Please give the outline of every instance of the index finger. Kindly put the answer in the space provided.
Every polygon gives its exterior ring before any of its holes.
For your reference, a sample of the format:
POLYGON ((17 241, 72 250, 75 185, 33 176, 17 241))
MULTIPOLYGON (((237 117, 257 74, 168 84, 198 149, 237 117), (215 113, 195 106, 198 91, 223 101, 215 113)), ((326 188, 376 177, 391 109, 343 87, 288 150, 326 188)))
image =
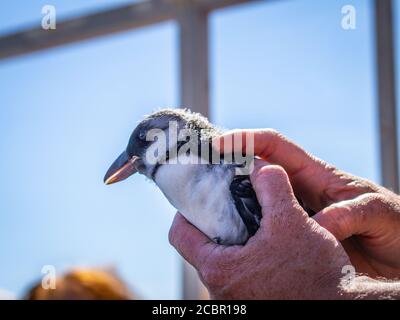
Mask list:
POLYGON ((310 166, 320 165, 317 160, 303 149, 275 130, 271 129, 246 129, 244 130, 236 130, 230 131, 213 140, 213 147, 223 153, 238 151, 246 152, 247 145, 251 140, 254 154, 262 159, 279 165, 283 167, 289 175, 293 175, 308 168, 310 166))

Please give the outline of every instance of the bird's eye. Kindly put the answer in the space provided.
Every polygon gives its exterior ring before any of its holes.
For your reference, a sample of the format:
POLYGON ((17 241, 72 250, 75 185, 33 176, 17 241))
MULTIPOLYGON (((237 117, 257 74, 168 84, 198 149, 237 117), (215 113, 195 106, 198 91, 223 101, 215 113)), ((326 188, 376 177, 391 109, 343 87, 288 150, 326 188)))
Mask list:
POLYGON ((141 131, 140 133, 139 131, 139 136, 138 136, 140 140, 143 140, 143 142, 146 138, 146 132, 145 131, 141 131))

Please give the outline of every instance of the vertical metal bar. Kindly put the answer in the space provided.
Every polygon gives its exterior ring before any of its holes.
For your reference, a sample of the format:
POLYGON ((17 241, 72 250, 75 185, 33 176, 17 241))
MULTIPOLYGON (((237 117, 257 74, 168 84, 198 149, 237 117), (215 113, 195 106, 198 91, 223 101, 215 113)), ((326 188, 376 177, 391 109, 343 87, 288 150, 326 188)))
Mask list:
POLYGON ((180 27, 180 78, 181 100, 182 105, 202 114, 208 117, 209 107, 208 68, 208 12, 205 11, 193 5, 186 3, 181 9, 178 20, 180 27))
POLYGON ((394 56, 392 2, 391 0, 375 0, 375 17, 376 39, 377 72, 378 92, 379 114, 380 144, 381 172, 382 181, 383 185, 397 193, 399 192, 398 151, 396 101, 395 68, 394 56))
MULTIPOLYGON (((192 4, 188 1, 182 1, 182 5, 178 16, 178 20, 180 29, 180 84, 181 106, 187 107, 206 116, 209 116, 209 99, 208 76, 208 13, 192 4)), ((183 299, 199 299, 205 297, 205 291, 194 268, 184 261, 183 266, 182 293, 183 299)))

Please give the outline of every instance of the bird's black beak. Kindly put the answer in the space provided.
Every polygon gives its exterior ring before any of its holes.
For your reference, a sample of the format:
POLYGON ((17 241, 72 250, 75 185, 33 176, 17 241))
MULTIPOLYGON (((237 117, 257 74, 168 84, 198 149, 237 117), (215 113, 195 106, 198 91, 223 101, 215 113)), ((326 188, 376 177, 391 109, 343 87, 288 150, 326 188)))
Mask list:
POLYGON ((130 157, 125 150, 113 163, 105 175, 104 179, 104 183, 107 185, 115 183, 126 179, 133 174, 137 172, 137 170, 135 166, 135 162, 141 158, 136 156, 130 157))

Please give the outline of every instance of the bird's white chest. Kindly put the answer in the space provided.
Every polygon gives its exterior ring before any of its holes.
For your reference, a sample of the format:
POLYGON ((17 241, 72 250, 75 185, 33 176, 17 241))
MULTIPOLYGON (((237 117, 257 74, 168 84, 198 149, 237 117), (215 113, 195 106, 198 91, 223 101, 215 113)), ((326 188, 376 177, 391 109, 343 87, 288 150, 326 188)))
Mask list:
POLYGON ((162 191, 172 205, 177 209, 194 225, 212 239, 217 238, 221 238, 221 243, 228 244, 234 244, 243 243, 247 237, 247 231, 243 222, 240 217, 232 200, 229 187, 234 173, 220 168, 214 168, 212 171, 207 165, 199 164, 179 164, 179 160, 177 164, 164 164, 159 168, 155 177, 155 182, 162 191))

